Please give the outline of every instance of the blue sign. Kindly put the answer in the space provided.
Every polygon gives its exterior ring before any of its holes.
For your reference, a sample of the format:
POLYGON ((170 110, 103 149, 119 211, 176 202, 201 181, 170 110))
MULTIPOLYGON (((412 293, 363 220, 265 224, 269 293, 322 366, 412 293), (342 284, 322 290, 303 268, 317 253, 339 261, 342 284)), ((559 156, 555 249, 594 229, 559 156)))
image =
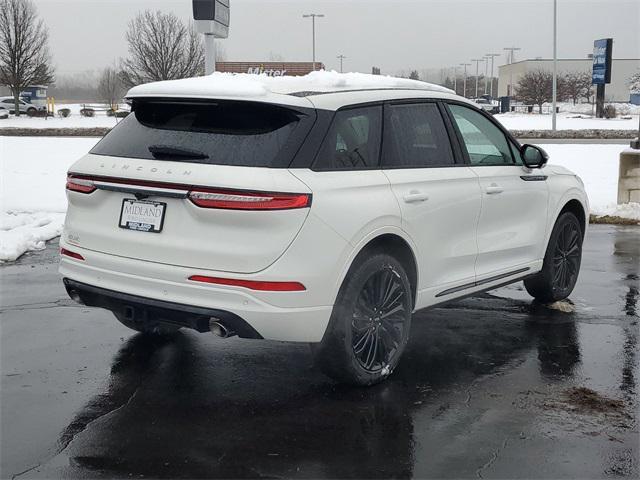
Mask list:
POLYGON ((609 84, 611 80, 612 53, 613 39, 600 39, 594 41, 592 80, 592 84, 598 85, 599 84, 609 84))

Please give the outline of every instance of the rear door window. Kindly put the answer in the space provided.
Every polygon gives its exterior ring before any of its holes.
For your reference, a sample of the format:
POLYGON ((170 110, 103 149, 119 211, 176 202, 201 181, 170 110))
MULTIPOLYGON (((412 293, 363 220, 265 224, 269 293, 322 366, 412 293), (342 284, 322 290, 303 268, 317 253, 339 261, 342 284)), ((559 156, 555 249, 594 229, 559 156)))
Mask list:
POLYGON ((266 167, 287 167, 313 122, 315 115, 313 111, 294 110, 276 105, 251 102, 217 101, 213 102, 140 101, 133 104, 133 111, 101 141, 91 150, 92 154, 145 159, 166 160, 223 165, 266 167))
POLYGON ((454 164, 454 158, 448 134, 437 104, 433 103, 419 103, 415 104, 405 104, 389 105, 385 116, 383 163, 383 168, 420 168, 440 166, 450 166, 454 164))
POLYGON ((318 153, 314 166, 314 170, 353 170, 377 168, 379 164, 379 159, 382 117, 382 106, 371 106, 369 107, 355 108, 338 111, 318 153))

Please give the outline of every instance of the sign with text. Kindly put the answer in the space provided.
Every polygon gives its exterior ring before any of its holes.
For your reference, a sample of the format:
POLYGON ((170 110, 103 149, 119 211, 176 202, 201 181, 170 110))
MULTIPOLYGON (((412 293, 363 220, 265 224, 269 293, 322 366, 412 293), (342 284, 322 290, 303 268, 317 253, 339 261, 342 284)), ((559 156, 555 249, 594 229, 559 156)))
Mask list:
POLYGON ((602 85, 611 83, 612 51, 613 39, 600 39, 594 41, 592 80, 592 84, 597 85, 602 85))
POLYGON ((230 0, 192 0, 193 6, 193 15, 198 32, 213 35, 218 38, 227 38, 230 24, 230 0))

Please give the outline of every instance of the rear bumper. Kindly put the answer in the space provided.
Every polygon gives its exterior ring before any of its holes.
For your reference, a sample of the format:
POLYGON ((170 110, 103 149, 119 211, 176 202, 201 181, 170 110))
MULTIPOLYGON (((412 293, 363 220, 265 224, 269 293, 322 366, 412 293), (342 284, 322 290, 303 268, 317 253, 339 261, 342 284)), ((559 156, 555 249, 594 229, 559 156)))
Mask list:
MULTIPOLYGON (((203 284, 186 281, 190 274, 197 273, 184 268, 117 257, 69 246, 67 247, 82 254, 86 261, 79 261, 62 255, 59 269, 64 279, 67 289, 76 289, 84 303, 118 312, 128 306, 155 315, 162 320, 203 331, 208 331, 208 319, 212 316, 240 324, 245 323, 246 329, 239 327, 231 328, 241 336, 284 341, 311 342, 320 342, 328 325, 332 306, 299 307, 300 296, 308 292, 284 292, 278 296, 280 301, 277 305, 270 303, 258 293, 243 288, 203 284), (290 299, 291 307, 286 307, 287 299, 290 299)), ((270 292, 266 299, 275 294, 270 292)))
POLYGON ((68 294, 73 299, 87 306, 104 308, 133 321, 146 322, 152 320, 189 328, 202 332, 209 331, 209 321, 214 318, 242 338, 250 338, 259 339, 264 338, 242 319, 236 315, 222 310, 197 307, 162 301, 127 294, 89 285, 66 278, 63 281, 68 294))

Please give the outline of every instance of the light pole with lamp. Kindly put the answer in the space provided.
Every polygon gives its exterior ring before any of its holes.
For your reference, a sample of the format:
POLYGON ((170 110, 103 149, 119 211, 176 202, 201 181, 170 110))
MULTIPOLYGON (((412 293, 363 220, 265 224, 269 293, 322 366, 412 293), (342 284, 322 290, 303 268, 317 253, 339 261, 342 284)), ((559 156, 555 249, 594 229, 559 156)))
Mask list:
POLYGON ((493 97, 493 88, 494 68, 494 58, 498 56, 500 56, 500 54, 494 53, 490 53, 486 54, 486 57, 491 58, 491 69, 490 74, 491 72, 490 79, 490 95, 492 99, 493 97))
POLYGON ((479 74, 479 63, 483 61, 483 59, 472 59, 471 62, 476 62, 476 66, 475 85, 475 97, 477 100, 478 96, 479 74))
POLYGON ((488 77, 488 73, 489 57, 485 55, 483 58, 485 61, 485 79, 484 83, 485 89, 484 94, 487 95, 488 93, 488 82, 487 84, 488 77))
MULTIPOLYGON (((508 64, 512 64, 515 60, 515 56, 514 52, 516 51, 520 51, 522 49, 518 47, 507 47, 503 49, 508 52, 508 64)), ((510 78, 508 90, 508 95, 509 97, 513 97, 513 71, 510 67, 510 78)))
POLYGON ((553 70, 552 93, 552 131, 556 131, 556 126, 557 118, 556 120, 557 90, 557 0, 554 0, 553 5, 553 70))
POLYGON ((312 48, 313 66, 313 70, 316 71, 316 51, 315 28, 315 22, 316 18, 322 18, 326 15, 322 14, 318 14, 313 13, 309 14, 303 14, 302 17, 305 18, 312 18, 312 48))
POLYGON ((467 66, 471 66, 471 63, 462 63, 459 65, 464 67, 463 92, 463 97, 467 98, 466 90, 467 92, 467 66))
POLYGON ((459 67, 458 66, 454 66, 453 68, 454 70, 454 91, 456 95, 458 94, 457 91, 457 72, 459 67))

